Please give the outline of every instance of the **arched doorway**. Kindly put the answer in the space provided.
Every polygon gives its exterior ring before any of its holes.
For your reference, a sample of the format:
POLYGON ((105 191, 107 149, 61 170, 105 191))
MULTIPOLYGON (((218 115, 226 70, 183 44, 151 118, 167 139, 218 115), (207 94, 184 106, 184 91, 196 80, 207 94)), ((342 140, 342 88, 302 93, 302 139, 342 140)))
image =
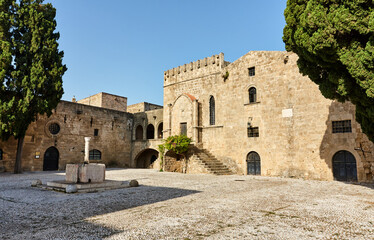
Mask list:
POLYGON ((334 154, 332 162, 333 166, 333 171, 334 179, 340 181, 357 181, 357 173, 356 160, 352 153, 349 152, 344 150, 341 150, 334 154))
POLYGON ((43 167, 43 171, 51 171, 58 170, 59 155, 59 151, 55 147, 51 147, 47 149, 44 155, 43 167))
POLYGON ((147 139, 154 139, 154 137, 155 133, 154 135, 155 130, 154 126, 151 124, 150 123, 147 127, 147 139))
POLYGON ((136 167, 139 168, 153 168, 153 164, 157 159, 159 154, 158 151, 157 151, 153 149, 147 149, 138 154, 138 155, 135 160, 136 162, 136 167))
POLYGON ((251 151, 247 156, 247 174, 250 175, 261 175, 261 162, 259 154, 257 152, 251 151))

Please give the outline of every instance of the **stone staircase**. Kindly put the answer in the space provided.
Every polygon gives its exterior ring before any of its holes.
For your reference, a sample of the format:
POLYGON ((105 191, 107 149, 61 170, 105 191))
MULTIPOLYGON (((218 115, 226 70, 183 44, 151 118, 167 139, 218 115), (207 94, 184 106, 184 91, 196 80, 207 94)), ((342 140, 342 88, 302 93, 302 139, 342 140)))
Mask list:
POLYGON ((194 147, 193 149, 193 153, 200 163, 209 173, 217 175, 231 175, 233 174, 231 170, 221 162, 213 155, 207 150, 202 148, 194 147))

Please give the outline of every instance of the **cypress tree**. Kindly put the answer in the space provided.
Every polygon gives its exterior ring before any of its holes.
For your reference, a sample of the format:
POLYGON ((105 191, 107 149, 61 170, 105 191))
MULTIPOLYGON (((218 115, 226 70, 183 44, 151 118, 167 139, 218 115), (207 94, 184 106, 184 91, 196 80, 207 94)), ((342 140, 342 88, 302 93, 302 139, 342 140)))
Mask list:
POLYGON ((62 62, 63 52, 58 50, 58 45, 59 33, 55 32, 56 28, 56 11, 52 4, 43 4, 43 0, 0 0, 0 7, 1 11, 0 16, 0 138, 5 141, 12 137, 18 140, 17 153, 15 164, 14 172, 19 174, 22 170, 21 165, 21 157, 24 137, 29 124, 36 120, 37 114, 46 114, 50 116, 54 108, 56 108, 63 94, 62 81, 62 77, 67 69, 62 62))
POLYGON ((294 52, 299 56, 298 65, 301 73, 307 76, 318 85, 322 94, 327 98, 343 101, 350 100, 356 107, 356 119, 361 125, 363 132, 374 142, 374 2, 365 0, 346 1, 338 0, 288 0, 285 13, 286 24, 283 39, 286 45, 286 50, 294 52))

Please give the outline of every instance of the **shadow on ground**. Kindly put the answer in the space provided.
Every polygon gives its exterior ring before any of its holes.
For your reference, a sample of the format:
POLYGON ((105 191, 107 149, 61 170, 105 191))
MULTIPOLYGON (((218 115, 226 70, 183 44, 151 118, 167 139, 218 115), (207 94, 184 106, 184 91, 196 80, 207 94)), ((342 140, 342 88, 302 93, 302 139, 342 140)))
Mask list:
MULTIPOLYGON (((164 201, 171 199, 182 197, 197 193, 198 191, 183 189, 142 185, 136 188, 127 188, 94 193, 67 194, 30 187, 30 178, 35 179, 35 174, 30 174, 19 180, 14 182, 15 175, 6 175, 0 176, 4 181, 0 181, 0 239, 101 239, 121 232, 121 230, 113 229, 87 221, 86 219, 94 216, 106 214, 164 201)), ((52 180, 57 180, 64 177, 53 172, 42 179, 43 183, 52 180)))

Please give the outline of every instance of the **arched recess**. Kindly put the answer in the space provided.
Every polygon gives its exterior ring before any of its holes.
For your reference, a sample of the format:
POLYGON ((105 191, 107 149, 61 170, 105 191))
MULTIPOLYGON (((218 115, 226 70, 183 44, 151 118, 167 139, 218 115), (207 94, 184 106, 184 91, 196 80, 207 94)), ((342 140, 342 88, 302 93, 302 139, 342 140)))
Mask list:
POLYGON ((170 123, 171 135, 178 135, 182 133, 182 131, 186 129, 187 136, 192 137, 197 134, 193 132, 194 124, 193 119, 197 119, 197 107, 194 108, 193 103, 198 100, 193 96, 189 94, 185 93, 177 97, 172 105, 170 123))
POLYGON ((159 123, 157 132, 158 138, 158 139, 162 139, 163 137, 163 122, 159 123))
POLYGON ((159 152, 153 149, 145 149, 139 153, 135 159, 136 167, 139 168, 153 168, 153 165, 154 163, 157 159, 159 155, 159 152))
POLYGON ((332 161, 334 179, 340 181, 357 181, 357 165, 356 160, 353 154, 348 151, 344 150, 340 150, 334 154, 332 161))
POLYGON ((151 124, 150 123, 147 127, 147 139, 154 139, 155 133, 155 129, 153 125, 151 124))
POLYGON ((260 157, 258 153, 254 151, 249 152, 246 159, 247 163, 247 174, 250 175, 261 175, 261 162, 260 157))
POLYGON ((53 171, 58 170, 59 160, 59 153, 58 149, 52 146, 53 147, 48 148, 44 154, 43 167, 43 171, 53 171))
POLYGON ((136 128, 136 132, 135 137, 136 140, 143 140, 143 127, 140 125, 139 124, 136 128))

